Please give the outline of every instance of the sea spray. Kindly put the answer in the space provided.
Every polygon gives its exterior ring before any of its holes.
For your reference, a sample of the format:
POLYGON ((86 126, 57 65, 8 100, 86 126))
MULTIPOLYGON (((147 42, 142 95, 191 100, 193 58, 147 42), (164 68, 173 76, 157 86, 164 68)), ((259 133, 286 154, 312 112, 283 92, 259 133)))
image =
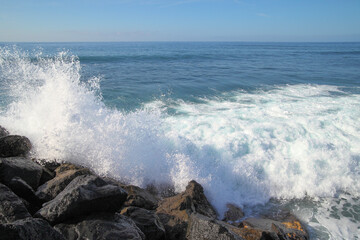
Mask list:
MULTIPOLYGON (((308 84, 284 85, 252 91, 231 91, 216 97, 199 99, 197 103, 180 100, 157 100, 146 103, 142 108, 129 112, 109 108, 103 103, 101 93, 101 79, 94 77, 81 81, 81 66, 78 58, 62 51, 56 56, 43 56, 40 52, 34 56, 16 49, 2 48, 0 52, 0 74, 2 89, 9 89, 2 94, 4 103, 0 123, 14 133, 28 136, 34 145, 34 155, 39 158, 65 160, 91 167, 99 174, 114 177, 143 187, 150 183, 155 184, 168 183, 174 185, 176 191, 183 191, 188 181, 194 179, 202 184, 209 199, 221 215, 227 202, 232 202, 251 210, 256 204, 266 204, 271 198, 288 200, 311 198, 318 212, 312 217, 297 211, 298 216, 316 228, 323 229, 330 236, 350 236, 358 231, 358 216, 350 218, 339 214, 340 219, 351 219, 355 222, 351 229, 342 225, 335 231, 331 232, 334 221, 325 221, 332 218, 323 203, 344 192, 354 198, 359 197, 360 128, 358 122, 360 118, 360 95, 346 92, 337 86, 308 84), (322 225, 313 224, 314 218, 322 225)), ((296 203, 291 207, 296 213, 296 203)), ((358 206, 358 200, 354 201, 353 206, 358 206)))
POLYGON ((179 154, 173 152, 167 146, 167 141, 161 129, 160 111, 150 111, 140 110, 125 114, 116 110, 106 108, 101 101, 101 96, 94 94, 97 89, 96 79, 92 78, 87 82, 80 81, 80 64, 77 58, 60 52, 57 57, 37 57, 34 61, 27 56, 19 56, 17 51, 13 52, 7 50, 2 52, 1 67, 3 76, 9 83, 11 90, 11 96, 14 100, 10 103, 1 118, 1 122, 12 132, 28 136, 34 144, 34 153, 38 158, 66 160, 93 168, 97 173, 123 179, 135 184, 144 185, 146 180, 153 182, 171 182, 170 173, 172 168, 177 166, 176 159, 179 154))

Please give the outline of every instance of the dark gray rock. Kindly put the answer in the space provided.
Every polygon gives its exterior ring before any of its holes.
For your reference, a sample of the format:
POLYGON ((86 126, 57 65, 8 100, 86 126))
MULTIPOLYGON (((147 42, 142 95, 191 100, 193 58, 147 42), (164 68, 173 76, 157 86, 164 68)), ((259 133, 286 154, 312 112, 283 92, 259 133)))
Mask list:
POLYGON ((185 192, 178 194, 172 197, 166 198, 160 202, 156 212, 164 226, 166 231, 167 239, 186 239, 186 231, 188 224, 189 218, 192 213, 198 213, 208 217, 212 219, 216 219, 216 212, 209 202, 204 194, 203 189, 201 185, 194 181, 190 181, 186 188, 185 192))
POLYGON ((141 208, 135 207, 127 207, 127 208, 122 209, 121 214, 125 215, 131 218, 140 229, 145 235, 147 239, 158 240, 166 239, 165 238, 165 229, 157 215, 152 211, 141 208))
POLYGON ((32 146, 30 141, 27 137, 16 135, 9 135, 0 138, 0 157, 11 157, 24 156, 30 152, 32 146))
POLYGON ((219 221, 215 219, 207 217, 203 215, 194 213, 190 216, 188 229, 187 230, 187 234, 186 238, 190 240, 201 240, 205 239, 210 240, 243 240, 243 238, 239 236, 230 230, 232 226, 228 225, 224 222, 219 221))
POLYGON ((47 222, 41 219, 29 218, 25 218, 27 219, 18 220, 14 222, 5 224, 0 224, 0 238, 3 240, 65 240, 61 233, 52 228, 47 222))
POLYGON ((0 158, 0 179, 5 185, 9 184, 11 180, 15 177, 19 177, 23 180, 30 186, 34 189, 37 188, 43 171, 41 166, 35 163, 29 159, 22 157, 12 157, 10 158, 0 158))
POLYGON ((45 219, 51 223, 55 224, 74 217, 84 215, 95 212, 104 211, 115 211, 119 209, 127 198, 127 192, 118 186, 108 184, 99 177, 90 175, 83 175, 77 177, 59 194, 51 201, 43 204, 43 207, 34 215, 45 219))
POLYGON ((67 240, 77 240, 81 239, 96 240, 115 240, 119 239, 140 240, 145 240, 145 235, 141 231, 130 218, 119 214, 106 214, 103 213, 95 215, 89 216, 74 223, 63 223, 53 226, 60 232, 65 236, 67 240))
POLYGON ((41 207, 42 206, 32 204, 30 203, 26 200, 22 198, 20 198, 23 203, 25 206, 28 212, 33 216, 41 207))
POLYGON ((136 186, 130 185, 123 185, 122 187, 128 192, 128 196, 126 201, 123 206, 133 206, 143 208, 150 210, 155 210, 158 206, 159 198, 158 198, 146 190, 143 189, 136 186))
POLYGON ((27 210, 25 206, 19 197, 9 189, 9 188, 2 184, 0 184, 0 223, 9 223, 17 220, 26 218, 31 216, 27 210))
POLYGON ((25 181, 18 177, 14 177, 9 183, 8 186, 16 195, 26 200, 31 204, 36 206, 39 210, 42 203, 37 197, 35 194, 35 192, 33 190, 25 181))
POLYGON ((4 127, 0 126, 0 137, 8 136, 9 134, 9 133, 4 127))
POLYGON ((39 185, 43 185, 44 183, 49 181, 55 177, 55 173, 51 171, 45 167, 43 167, 43 169, 39 184, 39 185))
POLYGON ((49 201, 55 198, 60 192, 64 190, 69 183, 78 176, 91 174, 91 173, 88 169, 84 168, 79 168, 75 167, 71 168, 69 167, 65 169, 63 166, 61 166, 55 170, 56 174, 56 176, 42 185, 38 187, 36 194, 38 198, 44 201, 49 201))
POLYGON ((229 204, 229 203, 225 206, 227 206, 228 210, 225 212, 223 220, 224 221, 229 222, 227 221, 232 222, 239 221, 241 219, 245 216, 243 212, 240 208, 233 204, 229 204))

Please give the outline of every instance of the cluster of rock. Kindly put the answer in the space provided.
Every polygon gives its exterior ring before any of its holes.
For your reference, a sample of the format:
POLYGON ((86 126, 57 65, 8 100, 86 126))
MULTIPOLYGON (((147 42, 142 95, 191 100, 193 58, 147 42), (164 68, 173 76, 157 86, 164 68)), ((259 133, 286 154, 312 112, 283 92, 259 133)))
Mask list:
POLYGON ((0 126, 0 238, 6 240, 23 239, 30 240, 37 239, 68 240, 93 239, 164 239, 174 240, 181 239, 230 239, 308 239, 308 235, 298 220, 290 215, 282 219, 250 218, 243 220, 244 216, 240 209, 233 205, 228 205, 229 210, 222 221, 217 219, 217 213, 208 201, 201 185, 194 181, 190 182, 184 192, 166 197, 160 197, 147 190, 131 185, 125 185, 115 180, 99 177, 89 169, 68 163, 49 163, 28 158, 27 155, 31 148, 31 143, 26 137, 11 135, 0 126))

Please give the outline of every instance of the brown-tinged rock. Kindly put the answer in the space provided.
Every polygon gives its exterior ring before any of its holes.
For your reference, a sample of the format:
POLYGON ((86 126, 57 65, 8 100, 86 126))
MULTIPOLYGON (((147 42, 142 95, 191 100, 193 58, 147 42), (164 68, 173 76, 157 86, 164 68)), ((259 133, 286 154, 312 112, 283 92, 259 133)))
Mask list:
POLYGON ((289 240, 305 240, 309 239, 308 234, 302 225, 295 217, 291 217, 280 221, 270 219, 256 218, 249 218, 242 222, 239 226, 240 227, 232 230, 245 239, 249 240, 266 239, 280 240, 284 239, 289 240))
POLYGON ((186 188, 185 192, 178 194, 172 197, 166 198, 161 201, 156 211, 166 230, 167 238, 170 239, 186 239, 186 231, 188 224, 189 218, 192 213, 198 213, 208 217, 212 219, 216 219, 216 212, 207 199, 204 193, 202 186, 195 181, 190 181, 186 188))
POLYGON ((153 210, 157 208, 158 204, 158 203, 160 199, 152 194, 146 190, 136 186, 130 185, 122 185, 123 188, 128 192, 128 196, 126 201, 123 206, 133 206, 143 208, 150 210, 153 210))

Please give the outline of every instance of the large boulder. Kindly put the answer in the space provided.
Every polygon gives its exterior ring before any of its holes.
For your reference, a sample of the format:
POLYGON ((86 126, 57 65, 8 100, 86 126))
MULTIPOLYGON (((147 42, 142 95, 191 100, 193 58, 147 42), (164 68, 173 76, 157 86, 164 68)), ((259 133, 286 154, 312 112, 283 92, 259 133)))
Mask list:
POLYGON ((70 182, 77 177, 83 175, 87 175, 91 173, 89 169, 79 167, 71 164, 64 164, 55 169, 56 176, 42 185, 38 187, 36 194, 38 198, 44 201, 49 201, 53 199, 62 191, 63 191, 70 182))
POLYGON ((8 158, 0 158, 0 181, 5 184, 9 184, 14 177, 18 177, 22 179, 30 186, 35 190, 38 186, 39 182, 42 175, 43 170, 41 166, 35 163, 29 159, 22 157, 12 157, 8 158))
POLYGON ((122 187, 128 192, 128 196, 126 201, 123 206, 131 206, 143 208, 150 210, 155 210, 158 206, 159 199, 148 191, 139 187, 131 185, 123 185, 122 187))
POLYGON ((27 210, 25 206, 19 197, 15 194, 6 186, 2 184, 0 184, 0 223, 9 223, 17 220, 26 218, 31 216, 27 210))
POLYGON ((155 213, 155 212, 145 209, 136 207, 129 207, 122 209, 121 214, 125 215, 131 218, 140 229, 145 235, 147 239, 157 240, 161 240, 165 239, 165 229, 163 225, 158 217, 155 213))
POLYGON ((38 209, 39 209, 42 203, 36 196, 34 191, 25 181, 18 177, 14 177, 9 183, 8 186, 16 195, 24 199, 32 205, 38 207, 38 209))
POLYGON ((190 217, 188 225, 189 225, 187 231, 186 239, 193 240, 201 240, 205 239, 210 240, 215 240, 219 239, 226 240, 242 240, 244 239, 231 231, 232 226, 229 225, 224 222, 195 213, 193 213, 190 217))
POLYGON ((185 192, 178 194, 172 197, 166 198, 160 202, 156 212, 158 215, 166 230, 167 238, 170 239, 186 239, 186 233, 190 216, 193 213, 198 213, 208 217, 212 219, 215 219, 217 215, 214 209, 208 201, 204 193, 203 189, 201 185, 194 181, 190 181, 186 188, 185 192))
POLYGON ((76 222, 71 222, 63 223, 53 226, 60 232, 65 236, 67 240, 77 240, 81 239, 96 240, 100 239, 105 240, 119 239, 138 240, 145 240, 145 235, 141 231, 130 218, 119 214, 102 213, 86 217, 76 222))
POLYGON ((50 226, 45 220, 33 218, 25 218, 27 219, 18 220, 14 222, 5 224, 0 223, 0 238, 3 240, 51 240, 65 240, 62 234, 57 231, 50 226))
POLYGON ((16 135, 9 135, 0 138, 0 157, 11 157, 24 156, 30 152, 32 146, 30 141, 27 137, 16 135))
POLYGON ((59 194, 52 200, 42 205, 44 206, 34 215, 43 218, 53 224, 78 216, 84 215, 95 212, 104 211, 115 211, 119 209, 127 198, 127 192, 118 186, 109 184, 99 177, 91 175, 83 175, 77 177, 59 194))
POLYGON ((9 133, 4 127, 0 126, 0 137, 4 137, 9 135, 9 133))
POLYGON ((291 240, 305 240, 309 239, 308 234, 304 228, 301 224, 299 220, 292 216, 289 216, 288 218, 281 221, 271 219, 259 218, 249 218, 244 221, 240 223, 238 228, 233 228, 232 230, 245 239, 250 239, 259 240, 263 239, 276 240, 284 240, 282 239, 291 240))

